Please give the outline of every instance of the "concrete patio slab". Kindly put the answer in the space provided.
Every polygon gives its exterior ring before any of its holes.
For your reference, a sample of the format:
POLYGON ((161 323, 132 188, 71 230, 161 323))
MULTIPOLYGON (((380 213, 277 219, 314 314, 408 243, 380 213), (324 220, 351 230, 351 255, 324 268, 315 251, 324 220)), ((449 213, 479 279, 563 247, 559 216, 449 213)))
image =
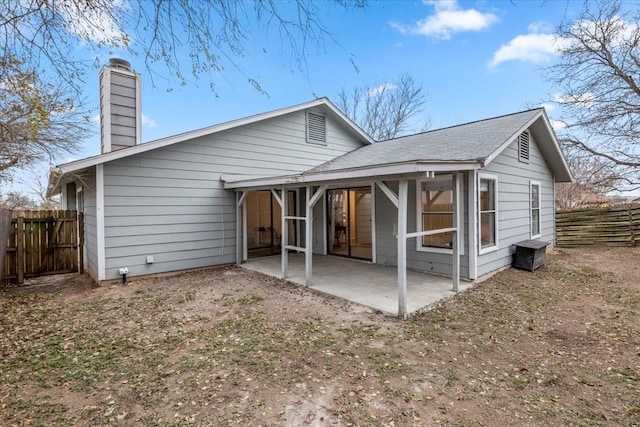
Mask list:
MULTIPOLYGON (((398 312, 397 269, 352 259, 313 254, 313 272, 310 287, 315 290, 338 297, 396 316, 398 312)), ((411 314, 442 299, 455 295, 452 289, 452 279, 450 278, 413 271, 407 271, 407 312, 411 314)), ((242 268, 281 278, 281 257, 278 255, 251 259, 242 264, 242 268)), ((304 254, 290 254, 287 280, 305 286, 304 254)), ((460 281, 459 292, 472 286, 471 282, 460 281)))

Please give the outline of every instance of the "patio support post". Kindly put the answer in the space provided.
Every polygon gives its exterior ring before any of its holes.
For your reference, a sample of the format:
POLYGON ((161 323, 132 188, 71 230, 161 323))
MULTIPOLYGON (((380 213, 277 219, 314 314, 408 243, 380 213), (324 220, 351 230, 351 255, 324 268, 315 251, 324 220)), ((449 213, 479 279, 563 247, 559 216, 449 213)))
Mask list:
POLYGON ((240 192, 236 192, 236 264, 240 265, 244 259, 243 255, 246 244, 244 237, 246 234, 246 217, 244 214, 247 191, 242 191, 240 192))
POLYGON ((452 187, 453 213, 453 223, 452 227, 456 230, 452 234, 452 269, 453 291, 458 292, 460 273, 459 238, 458 210, 463 206, 458 206, 458 193, 460 189, 458 187, 458 174, 453 172, 452 177, 453 183, 452 187))
POLYGON ((397 254, 398 294, 398 318, 407 319, 406 294, 407 281, 406 262, 407 221, 408 180, 402 178, 399 182, 398 196, 397 241, 397 254))
POLYGON ((286 217, 288 212, 287 201, 288 197, 286 188, 282 187, 282 206, 281 213, 282 211, 281 234, 281 248, 282 278, 286 278, 288 274, 288 251, 286 247, 288 242, 287 223, 286 217))
POLYGON ((310 286, 310 282, 312 274, 312 230, 313 210, 312 201, 311 203, 313 187, 307 186, 305 191, 306 197, 306 201, 305 208, 306 206, 305 237, 305 282, 307 287, 310 286))

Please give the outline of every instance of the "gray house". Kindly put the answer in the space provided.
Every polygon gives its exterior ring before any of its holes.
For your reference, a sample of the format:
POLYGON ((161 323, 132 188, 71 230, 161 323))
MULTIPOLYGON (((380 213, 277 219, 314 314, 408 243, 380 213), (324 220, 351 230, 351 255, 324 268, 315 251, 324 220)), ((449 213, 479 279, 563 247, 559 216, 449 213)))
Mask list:
POLYGON ((455 287, 459 277, 472 280, 512 263, 513 243, 534 238, 554 244, 554 183, 571 181, 571 175, 544 109, 536 109, 376 143, 326 98, 141 144, 139 78, 125 63, 115 61, 101 71, 101 155, 61 165, 51 174, 50 193, 62 193, 63 209, 79 209, 85 213, 85 266, 97 281, 119 278, 118 268, 127 267, 132 276, 243 262, 250 258, 281 254, 283 276, 287 275, 288 251, 305 253, 307 281, 312 277, 312 254, 345 256, 398 267, 399 314, 403 314, 403 284, 407 268, 451 276, 455 287))

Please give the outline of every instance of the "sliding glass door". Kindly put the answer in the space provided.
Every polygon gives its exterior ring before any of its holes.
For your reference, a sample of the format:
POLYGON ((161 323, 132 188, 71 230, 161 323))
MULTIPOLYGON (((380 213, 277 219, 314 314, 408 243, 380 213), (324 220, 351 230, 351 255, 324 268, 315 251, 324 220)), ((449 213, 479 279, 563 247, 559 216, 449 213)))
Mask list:
POLYGON ((330 254, 372 260, 372 198, 370 186, 362 188, 355 188, 328 190, 328 251, 330 254))

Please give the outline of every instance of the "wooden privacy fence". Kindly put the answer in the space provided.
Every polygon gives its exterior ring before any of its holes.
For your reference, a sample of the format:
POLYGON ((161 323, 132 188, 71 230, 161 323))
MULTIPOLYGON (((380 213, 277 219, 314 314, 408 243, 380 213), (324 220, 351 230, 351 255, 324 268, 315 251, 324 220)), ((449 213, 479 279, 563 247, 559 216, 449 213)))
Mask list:
POLYGON ((83 272, 82 254, 83 242, 83 216, 73 209, 63 211, 13 211, 8 231, 0 234, 7 234, 2 278, 5 284, 22 284, 26 278, 47 275, 74 272, 83 272))
POLYGON ((640 204, 631 204, 593 209, 584 209, 569 211, 560 211, 556 213, 556 232, 557 244, 561 246, 594 245, 627 246, 634 246, 640 243, 640 204))

